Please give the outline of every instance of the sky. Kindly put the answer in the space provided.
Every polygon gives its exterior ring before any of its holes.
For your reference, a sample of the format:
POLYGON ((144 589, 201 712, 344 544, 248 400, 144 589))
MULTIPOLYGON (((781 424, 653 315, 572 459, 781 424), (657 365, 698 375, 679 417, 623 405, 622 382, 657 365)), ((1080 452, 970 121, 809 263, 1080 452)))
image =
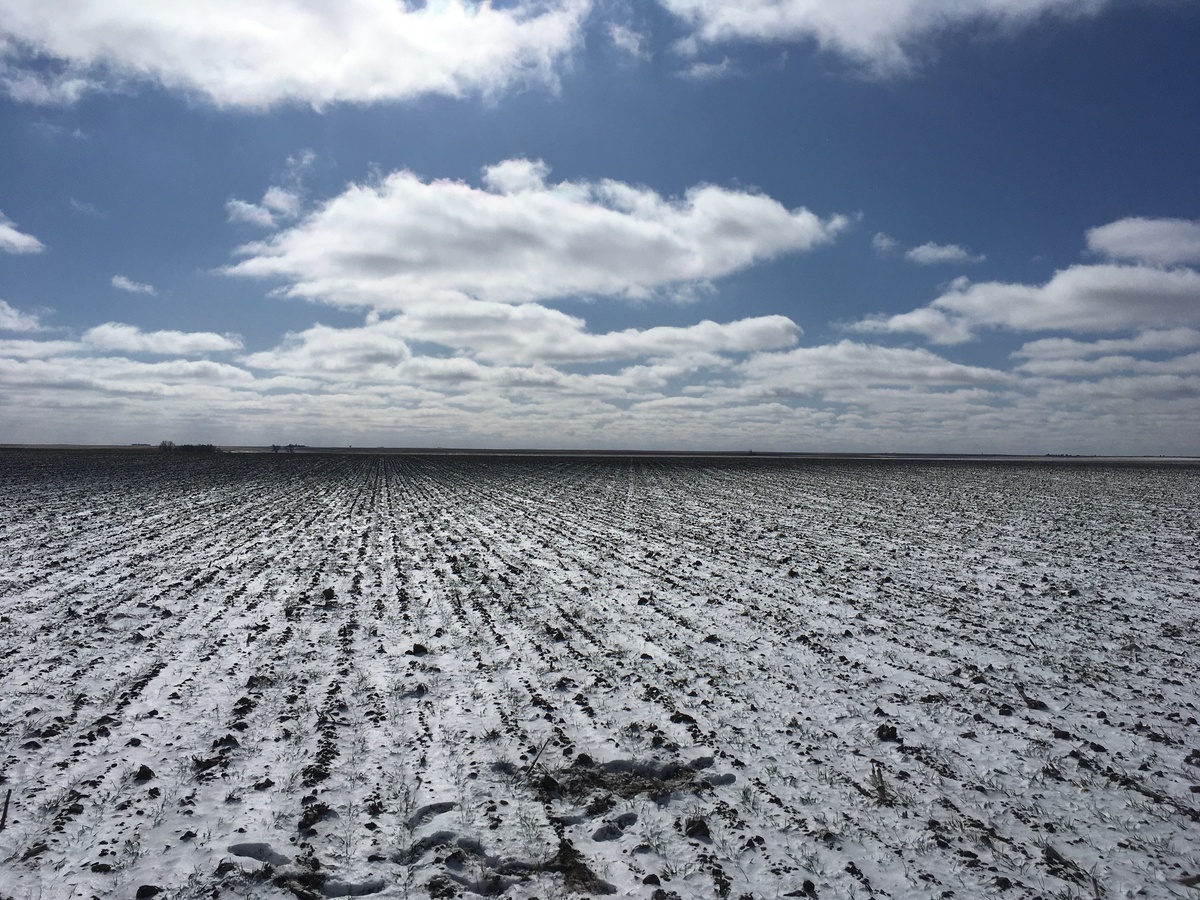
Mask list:
POLYGON ((489 5, 449 0, 164 0, 0 0, 0 443, 209 443, 239 445, 1163 455, 1200 456, 1200 1, 1168 0, 497 0, 489 5))

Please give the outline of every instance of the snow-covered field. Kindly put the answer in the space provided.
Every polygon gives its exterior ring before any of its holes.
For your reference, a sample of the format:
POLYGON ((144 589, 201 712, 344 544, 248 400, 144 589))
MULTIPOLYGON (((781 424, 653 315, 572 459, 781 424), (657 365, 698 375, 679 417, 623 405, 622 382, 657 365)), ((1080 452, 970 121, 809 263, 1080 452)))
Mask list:
POLYGON ((505 458, 0 452, 0 794, 12 793, 0 841, 0 897, 142 897, 503 896, 1025 898, 1199 897, 1189 878, 1200 872, 1200 466, 631 458, 505 458))

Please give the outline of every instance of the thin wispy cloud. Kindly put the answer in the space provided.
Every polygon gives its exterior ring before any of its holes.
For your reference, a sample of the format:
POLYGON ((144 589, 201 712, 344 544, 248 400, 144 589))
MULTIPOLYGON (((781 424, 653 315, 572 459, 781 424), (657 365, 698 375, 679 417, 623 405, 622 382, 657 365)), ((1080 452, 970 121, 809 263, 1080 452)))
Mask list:
POLYGON ((877 232, 872 239, 872 246, 875 251, 883 256, 891 253, 899 247, 899 242, 894 238, 883 232, 877 232))
POLYGON ((300 193, 276 186, 271 186, 266 192, 260 202, 256 204, 234 199, 227 202, 226 207, 230 222, 242 222, 265 228, 272 228, 295 217, 300 213, 301 201, 300 193))
POLYGON ((111 280, 112 287, 125 292, 152 295, 156 295, 157 291, 152 285, 135 281, 123 275, 118 274, 113 276, 111 280))
POLYGON ((229 221, 245 223, 264 228, 273 228, 295 218, 301 213, 306 193, 303 183, 304 175, 312 166, 316 157, 312 151, 307 150, 288 158, 279 182, 268 187, 257 204, 239 199, 231 199, 225 203, 229 221))
POLYGON ((625 25, 617 23, 610 23, 608 27, 608 36, 613 45, 634 60, 645 61, 650 58, 647 39, 643 33, 625 25))
POLYGON ((681 77, 697 81, 713 80, 723 78, 734 72, 731 60, 727 57, 718 62, 695 62, 682 69, 679 73, 681 77))
POLYGON ((911 70, 924 38, 956 26, 983 25, 1005 30, 1034 25, 1043 17, 1075 18, 1094 14, 1104 8, 1108 0, 977 0, 968 4, 954 0, 749 0, 733 3, 722 0, 659 0, 662 6, 676 15, 693 31, 684 47, 742 41, 781 42, 814 42, 823 49, 845 57, 881 76, 911 70))
POLYGON ((109 218, 107 214, 91 203, 79 200, 72 196, 69 200, 69 205, 74 212, 84 216, 99 219, 104 219, 109 218))

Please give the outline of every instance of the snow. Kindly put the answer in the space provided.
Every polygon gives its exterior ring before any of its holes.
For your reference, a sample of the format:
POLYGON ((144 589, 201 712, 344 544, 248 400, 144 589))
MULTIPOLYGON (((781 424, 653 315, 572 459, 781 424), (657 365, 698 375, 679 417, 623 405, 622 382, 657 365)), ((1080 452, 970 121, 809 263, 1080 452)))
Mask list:
POLYGON ((1186 463, 983 462, 753 459, 106 453, 18 451, 0 452, 0 638, 0 792, 12 792, 0 843, 0 898, 136 897, 505 896, 1014 898, 1189 897, 1200 866, 1200 717, 1195 640, 1200 609, 1200 466, 1186 463))

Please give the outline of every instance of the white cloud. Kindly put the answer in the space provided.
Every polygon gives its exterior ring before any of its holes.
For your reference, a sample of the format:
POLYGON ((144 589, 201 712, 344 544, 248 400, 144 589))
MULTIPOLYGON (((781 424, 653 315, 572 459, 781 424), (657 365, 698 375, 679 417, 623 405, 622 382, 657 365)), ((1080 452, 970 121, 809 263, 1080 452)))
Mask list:
POLYGON ((155 288, 151 285, 134 281, 123 275, 114 275, 111 280, 112 286, 120 290, 132 293, 142 293, 150 295, 154 295, 157 293, 155 288))
POLYGON ((281 180, 282 184, 271 185, 266 190, 261 201, 256 204, 234 198, 226 202, 226 208, 230 222, 243 222, 266 228, 273 228, 300 215, 304 205, 305 191, 302 182, 303 175, 312 165, 316 157, 312 151, 306 150, 297 156, 288 156, 281 180))
MULTIPOLYGON (((833 345, 782 350, 794 342, 794 324, 761 320, 592 335, 575 330, 576 345, 556 358, 553 348, 527 354, 438 357, 418 355, 404 340, 412 323, 403 316, 352 329, 314 328, 291 336, 277 349, 244 357, 244 365, 285 378, 301 373, 321 380, 321 388, 296 401, 309 406, 337 396, 351 419, 400 406, 421 411, 403 421, 445 424, 461 443, 465 434, 487 443, 553 446, 742 446, 751 434, 755 444, 794 448, 799 434, 812 443, 819 427, 819 448, 841 446, 861 429, 891 446, 939 433, 935 419, 949 415, 966 419, 990 415, 1017 395, 1011 373, 951 362, 929 351, 888 348, 846 341, 833 345), (602 358, 610 361, 624 358, 648 360, 610 372, 570 372, 563 365, 602 358), (741 362, 726 355, 728 349, 751 349, 741 362)), ((520 314, 531 307, 506 308, 520 314)), ((376 422, 395 415, 381 412, 376 422)))
POLYGON ((229 220, 235 222, 243 222, 267 228, 272 228, 299 215, 302 207, 302 193, 297 189, 289 189, 278 186, 271 186, 265 193, 263 198, 258 205, 234 198, 226 202, 226 208, 229 220))
POLYGON ((869 316, 850 326, 850 330, 866 333, 910 333, 921 334, 934 343, 947 345, 964 343, 973 340, 975 336, 972 324, 964 319, 949 316, 943 311, 932 306, 927 306, 905 313, 888 316, 882 314, 869 316))
POLYGON ((1006 29, 1031 24, 1043 16, 1079 17, 1096 13, 1106 5, 1105 0, 882 0, 658 0, 666 8, 681 18, 694 30, 690 42, 683 42, 683 47, 743 40, 771 42, 813 41, 823 49, 836 52, 879 74, 902 71, 912 66, 913 53, 921 38, 955 26, 984 23, 1006 29))
POLYGON ((1197 402, 1200 398, 1200 376, 1173 374, 1118 374, 1107 377, 1074 379, 1029 377, 1028 383, 1037 385, 1033 402, 1052 413, 1044 420, 1059 432, 1077 432, 1076 442, 1083 443, 1089 430, 1094 444, 1123 447, 1118 452, 1149 455, 1171 454, 1193 456, 1200 439, 1200 422, 1196 415, 1197 402), (1092 422, 1086 431, 1082 425, 1085 415, 1092 422))
POLYGON ((584 320, 534 304, 520 306, 477 301, 420 307, 398 316, 354 328, 336 329, 321 325, 288 336, 279 348, 248 355, 245 360, 251 367, 291 373, 325 372, 362 377, 383 377, 379 369, 389 369, 415 360, 409 344, 435 344, 487 365, 540 367, 651 360, 665 366, 693 370, 697 364, 722 366, 726 355, 773 350, 793 346, 800 329, 783 315, 745 319, 723 324, 707 321, 684 327, 662 326, 597 334, 587 332, 584 320))
POLYGON ((483 182, 492 191, 502 194, 514 194, 529 191, 545 191, 546 182, 550 169, 542 160, 510 159, 483 169, 483 182))
POLYGON ((76 395, 81 412, 88 407, 104 409, 103 397, 107 394, 140 395, 158 406, 164 398, 174 398, 181 402, 176 411, 185 413, 190 405, 193 416, 199 412, 195 399, 219 400, 226 395, 207 392, 203 388, 217 385, 255 387, 255 377, 250 373, 233 365, 205 360, 171 360, 144 362, 121 357, 85 356, 72 355, 20 361, 0 357, 0 382, 15 387, 53 388, 60 399, 76 395))
POLYGON ((1136 217, 1123 219, 1088 230, 1086 238, 1089 249, 1114 259, 1131 260, 1151 265, 1165 266, 1200 263, 1200 221, 1177 219, 1155 219, 1136 217))
POLYGON ((14 223, 0 211, 0 250, 15 254, 26 254, 42 252, 45 247, 37 238, 19 231, 14 223))
POLYGON ((1164 270, 1147 266, 1078 265, 1058 272, 1044 286, 993 282, 973 284, 965 279, 956 279, 949 291, 926 307, 900 315, 871 317, 851 327, 864 332, 906 332, 923 334, 935 343, 954 344, 972 339, 981 328, 1003 328, 1014 331, 1062 330, 1083 333, 1097 333, 1200 326, 1200 272, 1189 269, 1164 270))
POLYGON ((316 325, 300 333, 289 333, 280 346, 272 350, 248 355, 244 361, 250 367, 297 374, 333 374, 350 376, 355 380, 381 376, 380 369, 390 369, 413 358, 409 347, 393 325, 385 322, 357 328, 334 328, 323 325, 316 325))
POLYGON ((629 27, 619 24, 611 23, 608 28, 609 37, 613 45, 636 60, 648 60, 651 56, 647 46, 647 39, 645 35, 629 27))
POLYGON ((271 185, 265 193, 261 205, 283 219, 295 218, 301 212, 301 197, 299 191, 271 185))
POLYGON ((775 315, 744 319, 725 324, 705 320, 693 325, 681 327, 657 326, 642 330, 631 329, 603 334, 588 334, 581 332, 561 335, 561 340, 550 346, 526 344, 526 357, 548 362, 580 362, 637 359, 674 359, 701 354, 711 359, 719 354, 744 353, 777 349, 793 345, 800 330, 789 318, 775 315))
POLYGON ((1011 377, 999 370, 953 363, 925 349, 891 348, 844 340, 835 344, 799 348, 783 353, 766 353, 755 356, 739 367, 756 389, 778 396, 811 394, 822 392, 850 402, 870 389, 958 386, 971 387, 1005 384, 1011 377))
POLYGON ((237 199, 232 199, 225 203, 229 221, 247 223, 266 228, 271 228, 275 226, 275 218, 271 211, 264 206, 237 199))
POLYGON ((93 204, 88 202, 81 201, 73 197, 69 201, 72 210, 79 214, 98 219, 107 219, 108 215, 93 204))
POLYGON ((290 228, 262 241, 244 245, 239 252, 245 259, 226 270, 235 275, 276 278, 290 282, 288 293, 343 306, 398 310, 414 305, 464 299, 523 303, 568 296, 599 295, 646 299, 665 289, 698 285, 781 254, 806 250, 831 241, 850 221, 841 215, 823 219, 803 208, 790 210, 768 196, 704 185, 692 189, 681 199, 667 199, 650 190, 614 181, 546 183, 544 163, 510 159, 483 172, 487 190, 450 180, 423 181, 409 171, 394 172, 375 185, 352 185, 290 228))
POLYGON ((37 316, 21 312, 3 300, 0 300, 0 331, 32 332, 41 330, 41 326, 38 320, 37 316))
POLYGON ((921 265, 948 264, 972 264, 984 261, 986 257, 982 255, 975 255, 958 245, 942 245, 931 242, 922 245, 908 250, 904 255, 908 260, 921 265))
POLYGON ((1094 359, 1063 358, 1053 359, 1032 359, 1018 366, 1017 371, 1025 374, 1057 378, 1080 378, 1095 379, 1123 372, 1141 375, 1168 376, 1200 376, 1200 352, 1161 360, 1149 360, 1127 355, 1102 356, 1094 359))
POLYGON ((44 359, 78 352, 81 346, 77 341, 21 339, 0 339, 0 359, 22 360, 27 359, 44 359))
POLYGON ((727 56, 718 63, 698 62, 693 63, 679 73, 681 77, 697 81, 714 80, 726 77, 732 70, 732 62, 727 56))
POLYGON ((0 0, 0 86, 15 100, 33 103, 71 103, 91 90, 135 80, 151 80, 171 89, 193 92, 220 106, 262 109, 288 101, 320 106, 338 102, 365 103, 408 99, 431 93, 456 96, 472 92, 490 93, 530 79, 553 84, 557 64, 577 43, 590 0, 524 0, 504 6, 452 0, 419 4, 382 0, 206 0, 201 8, 189 3, 150 3, 133 0, 64 0, 52 4, 0 0), (53 74, 44 74, 46 61, 53 65, 53 74))
POLYGON ((878 232, 872 239, 872 246, 875 251, 881 254, 887 254, 893 251, 899 246, 899 242, 895 239, 883 232, 878 232))
MULTIPOLYGON (((911 262, 921 265, 954 264, 976 264, 984 261, 986 257, 981 254, 973 254, 961 246, 953 244, 944 245, 933 242, 928 242, 922 245, 908 249, 904 253, 905 258, 911 262)), ((872 249, 881 256, 887 256, 900 249, 901 242, 884 232, 878 232, 872 239, 872 249)))
POLYGON ((76 103, 86 94, 106 91, 102 82, 80 75, 72 65, 64 72, 39 72, 23 67, 9 57, 13 55, 13 46, 6 45, 4 25, 0 20, 0 91, 16 102, 45 106, 66 106, 76 103))
POLYGON ((1086 342, 1065 338, 1049 338, 1028 342, 1011 355, 1016 358, 1047 360, 1052 359, 1080 359, 1092 356, 1104 356, 1112 354, 1132 353, 1179 352, 1200 347, 1200 330, 1185 327, 1144 331, 1132 338, 1108 339, 1086 342))
POLYGON ((85 332, 82 339, 84 344, 99 350, 164 355, 193 356, 213 352, 221 352, 242 349, 241 339, 235 335, 221 335, 209 332, 156 331, 144 332, 135 326, 121 323, 110 322, 92 328, 85 332))
MULTIPOLYGON (((1048 367, 1024 366, 1008 371, 958 363, 928 350, 887 347, 851 341, 788 349, 796 330, 790 323, 754 320, 592 335, 568 322, 578 343, 562 362, 535 352, 468 356, 421 356, 428 349, 406 340, 407 314, 348 329, 317 326, 289 336, 279 347, 229 362, 176 357, 150 362, 128 358, 141 342, 191 352, 182 339, 111 323, 94 329, 84 341, 0 340, 0 441, 126 441, 150 438, 226 443, 289 441, 323 444, 682 448, 950 452, 1188 453, 1200 438, 1200 353, 1155 360, 1115 353, 1094 359, 1047 359, 1048 367), (575 360, 633 360, 624 368, 570 370, 575 360)), ((208 335, 198 352, 212 352, 228 336, 208 335)), ((1147 346, 1173 342, 1148 336, 1147 346)), ((519 314, 538 307, 503 307, 519 314)))

